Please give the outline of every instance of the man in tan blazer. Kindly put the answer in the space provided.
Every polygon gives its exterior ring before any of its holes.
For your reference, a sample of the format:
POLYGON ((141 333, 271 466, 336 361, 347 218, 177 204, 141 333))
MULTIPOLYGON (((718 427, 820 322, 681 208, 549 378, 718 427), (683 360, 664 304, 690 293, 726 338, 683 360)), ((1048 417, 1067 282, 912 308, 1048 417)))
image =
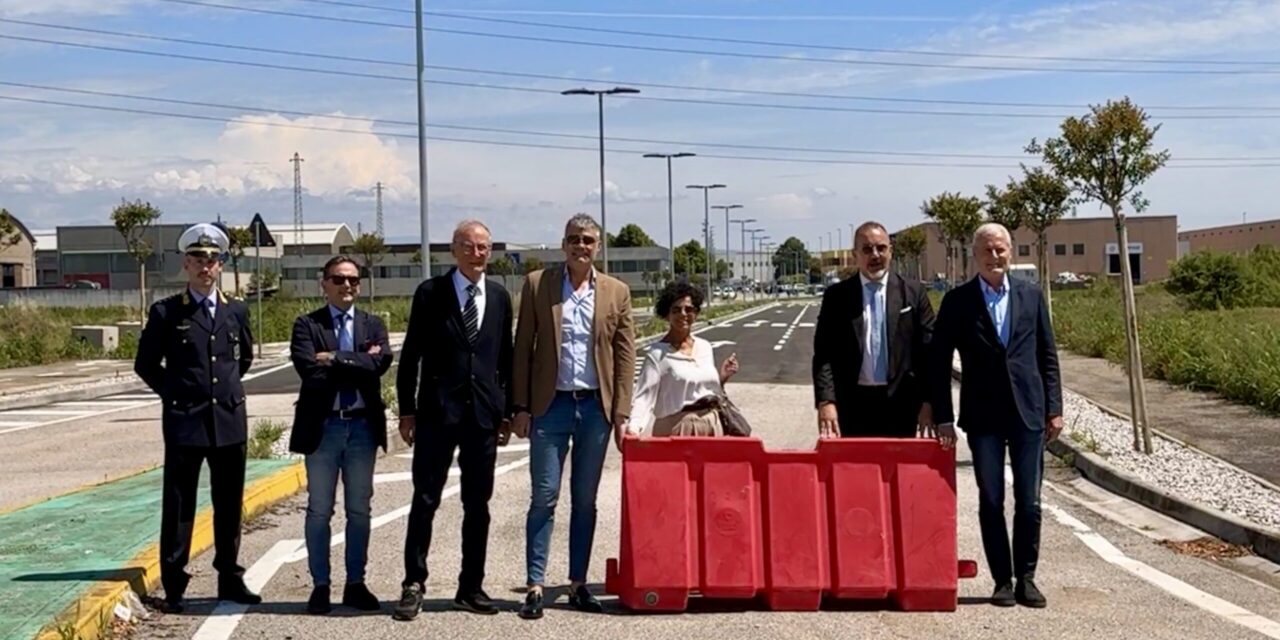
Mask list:
POLYGON ((513 380, 514 434, 530 439, 531 502, 526 522, 528 595, 519 615, 524 619, 542 618, 545 570, 566 453, 572 456, 569 578, 571 582, 570 604, 581 611, 601 612, 601 605, 585 586, 596 521, 596 496, 610 435, 620 448, 631 405, 634 380, 635 340, 629 287, 621 281, 595 270, 593 264, 602 239, 599 225, 588 214, 577 214, 567 222, 563 242, 565 266, 528 273, 522 292, 516 335, 513 380))

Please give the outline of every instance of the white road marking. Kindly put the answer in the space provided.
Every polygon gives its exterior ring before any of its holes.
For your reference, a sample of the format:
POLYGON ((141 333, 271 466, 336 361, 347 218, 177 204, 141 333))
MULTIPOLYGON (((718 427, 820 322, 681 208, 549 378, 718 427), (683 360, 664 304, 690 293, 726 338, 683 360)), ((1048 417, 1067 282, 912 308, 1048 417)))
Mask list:
MULTIPOLYGON (((1154 586, 1207 612, 1255 631, 1270 638, 1280 640, 1280 623, 1252 612, 1235 604, 1217 597, 1147 564, 1128 556, 1106 538, 1060 507, 1041 499, 1041 508, 1050 513, 1058 523, 1068 528, 1088 548, 1105 561, 1122 569, 1154 586)), ((1006 464, 1003 471, 1006 484, 1013 485, 1012 469, 1006 464)), ((957 431, 961 438, 965 437, 962 431, 957 431)))
MULTIPOLYGON (((246 585, 252 590, 260 592, 284 564, 304 560, 308 556, 304 540, 292 539, 277 542, 247 570, 244 577, 246 585)), ((248 606, 224 601, 218 604, 193 635, 191 640, 227 640, 232 636, 247 610, 248 606)), ((410 506, 406 505, 371 520, 371 530, 379 528, 408 514, 410 506)), ((528 463, 527 457, 495 469, 495 477, 505 474, 528 463)), ((442 492, 442 500, 460 492, 460 484, 455 483, 442 492)), ((330 546, 337 546, 345 542, 345 533, 332 535, 330 546)))
MULTIPOLYGON (((103 398, 107 400, 136 399, 145 401, 129 405, 113 406, 101 411, 82 413, 44 422, 32 423, 11 426, 0 422, 0 427, 9 426, 11 427, 0 430, 0 435, 38 428, 58 425, 77 420, 108 415, 120 412, 159 404, 159 398, 153 394, 122 394, 103 398)), ((243 383, 293 366, 291 362, 287 362, 258 372, 249 373, 242 378, 243 383)))
POLYGON ((72 410, 42 409, 20 409, 18 410, 11 410, 2 412, 3 415, 57 416, 76 415, 87 415, 92 413, 92 411, 72 410))
POLYGON ((93 408, 98 408, 136 404, 137 400, 121 399, 102 399, 91 401, 69 401, 56 403, 48 406, 74 408, 78 407, 93 408))
POLYGON ((75 374, 67 372, 50 372, 48 373, 37 374, 34 376, 38 378, 61 377, 65 377, 70 376, 75 374))
POLYGON ((798 326, 802 328, 811 328, 816 327, 816 323, 803 322, 805 323, 800 323, 796 326, 798 326))
POLYGON ((788 325, 785 323, 771 323, 770 327, 778 328, 785 327, 788 325))
MULTIPOLYGON (((733 345, 737 344, 733 341, 725 340, 718 341, 713 341, 710 343, 712 348, 714 349, 729 345, 733 345)), ((720 326, 725 326, 724 324, 720 326)))
MULTIPOLYGON (((782 337, 773 348, 774 351, 781 351, 785 344, 789 339, 794 328, 799 323, 801 316, 802 318, 811 304, 805 302, 801 307, 799 312, 790 324, 788 330, 784 333, 782 337)), ((789 326, 780 323, 776 323, 772 326, 789 326)))
MULTIPOLYGON (((0 427, 17 427, 24 428, 29 426, 38 424, 39 423, 27 422, 20 422, 4 421, 0 421, 0 427)), ((0 434, 9 432, 7 431, 0 431, 0 434)), ((19 429, 13 429, 16 430, 21 430, 19 429)))

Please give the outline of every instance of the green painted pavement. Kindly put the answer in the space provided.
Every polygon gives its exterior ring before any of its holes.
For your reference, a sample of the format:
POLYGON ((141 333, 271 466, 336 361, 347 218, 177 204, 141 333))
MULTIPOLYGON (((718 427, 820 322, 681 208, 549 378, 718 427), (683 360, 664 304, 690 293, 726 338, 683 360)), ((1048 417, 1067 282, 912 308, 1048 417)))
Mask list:
MULTIPOLYGON (((98 581, 133 581, 141 576, 142 568, 130 564, 149 545, 158 540, 160 522, 162 467, 140 474, 88 488, 0 515, 0 638, 30 639, 74 603, 98 581)), ((296 462, 289 460, 249 460, 246 472, 246 484, 250 484, 296 462)), ((207 467, 202 470, 199 509, 204 510, 209 504, 207 467)))

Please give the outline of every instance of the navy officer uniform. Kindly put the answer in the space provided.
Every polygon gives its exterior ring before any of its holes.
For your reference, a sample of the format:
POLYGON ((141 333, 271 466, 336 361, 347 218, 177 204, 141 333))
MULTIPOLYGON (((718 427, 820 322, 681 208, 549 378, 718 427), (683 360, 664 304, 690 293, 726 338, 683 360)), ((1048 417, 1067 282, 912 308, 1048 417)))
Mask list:
POLYGON ((165 448, 160 546, 161 578, 166 596, 161 608, 173 612, 181 611, 183 595, 190 577, 186 572, 197 505, 197 490, 202 463, 208 461, 215 544, 214 568, 218 571, 218 598, 251 605, 262 600, 243 585, 244 568, 237 563, 246 462, 247 419, 242 378, 252 364, 253 343, 247 306, 222 294, 216 287, 230 242, 224 230, 212 224, 196 224, 181 235, 178 244, 191 285, 185 292, 153 303, 139 341, 134 371, 162 399, 162 428, 165 448))

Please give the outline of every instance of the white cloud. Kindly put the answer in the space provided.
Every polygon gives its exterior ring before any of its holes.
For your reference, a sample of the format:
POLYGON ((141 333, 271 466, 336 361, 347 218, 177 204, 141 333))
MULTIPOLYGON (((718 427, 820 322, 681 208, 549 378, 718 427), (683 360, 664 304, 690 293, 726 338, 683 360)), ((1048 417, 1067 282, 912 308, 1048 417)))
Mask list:
MULTIPOLYGON (((657 194, 638 190, 622 191, 614 181, 605 180, 606 202, 618 204, 655 201, 666 198, 666 194, 657 194)), ((596 187, 588 192, 582 202, 586 204, 600 202, 600 188, 596 187)))
POLYGON ((813 198, 829 198, 834 197, 838 194, 834 190, 826 187, 819 186, 812 189, 810 193, 813 198))
POLYGON ((810 217, 813 209, 813 199, 810 195, 795 193, 780 193, 755 198, 768 216, 792 219, 802 219, 810 217))

